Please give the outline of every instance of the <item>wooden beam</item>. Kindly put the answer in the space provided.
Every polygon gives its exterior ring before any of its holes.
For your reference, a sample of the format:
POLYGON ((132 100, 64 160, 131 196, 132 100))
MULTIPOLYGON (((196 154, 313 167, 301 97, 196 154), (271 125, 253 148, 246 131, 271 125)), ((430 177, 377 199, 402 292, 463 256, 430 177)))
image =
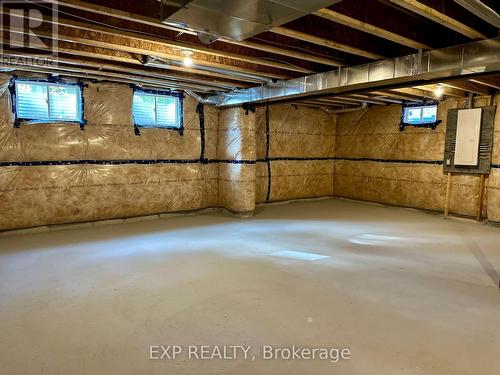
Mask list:
POLYGON ((420 15, 468 37, 472 39, 488 39, 485 35, 462 23, 416 0, 390 0, 391 2, 420 15))
POLYGON ((304 60, 324 65, 336 67, 341 67, 346 66, 345 62, 338 60, 326 58, 314 55, 311 55, 290 50, 286 50, 265 44, 256 43, 248 40, 244 41, 229 41, 225 39, 221 39, 223 42, 241 46, 244 47, 258 50, 275 54, 282 55, 300 60, 304 60))
POLYGON ((369 93, 379 96, 391 98, 395 98, 400 100, 404 100, 416 102, 421 102, 423 98, 418 98, 417 100, 414 96, 410 96, 400 93, 393 92, 389 91, 388 92, 382 91, 374 91, 369 93))
POLYGON ((316 100, 324 102, 341 104, 342 105, 347 105, 358 106, 359 104, 359 102, 352 100, 348 100, 341 98, 336 97, 332 97, 330 98, 319 98, 314 100, 316 100))
MULTIPOLYGON (((184 83, 201 85, 228 90, 238 88, 251 87, 250 85, 209 79, 205 79, 180 76, 171 72, 167 73, 133 68, 112 64, 105 62, 96 62, 87 60, 67 58, 59 56, 57 60, 58 65, 64 64, 68 65, 72 65, 80 67, 89 67, 94 68, 100 71, 107 70, 124 73, 143 76, 156 79, 165 80, 171 80, 184 83)), ((30 61, 30 59, 39 59, 40 62, 47 56, 32 54, 34 53, 24 53, 16 51, 4 50, 2 55, 7 58, 12 57, 24 59, 23 61, 30 61)))
POLYGON ((469 81, 477 84, 492 88, 496 90, 500 90, 500 85, 489 82, 488 82, 484 79, 481 80, 477 79, 469 79, 469 81))
POLYGON ((202 87, 195 88, 189 85, 175 84, 166 84, 147 79, 139 80, 136 77, 130 78, 125 75, 105 75, 96 71, 83 72, 81 69, 75 72, 70 70, 32 66, 23 65, 12 69, 19 71, 24 71, 47 74, 56 74, 60 76, 72 77, 84 79, 92 79, 100 81, 108 81, 153 87, 178 89, 183 90, 189 89, 204 92, 208 92, 213 91, 208 88, 202 87))
MULTIPOLYGON (((164 46, 181 50, 189 50, 193 52, 240 61, 273 68, 292 71, 307 74, 313 73, 313 71, 290 64, 262 59, 228 52, 220 51, 214 49, 177 41, 168 39, 118 30, 111 28, 102 26, 63 19, 54 20, 50 18, 45 18, 44 21, 53 24, 74 29, 96 32, 106 35, 131 39, 135 41, 149 43, 160 46, 164 46)), ((36 19, 36 16, 31 16, 27 15, 21 17, 24 19, 36 19)))
POLYGON ((430 92, 414 88, 410 88, 406 87, 405 88, 393 89, 389 90, 390 92, 399 93, 403 94, 407 96, 422 100, 424 98, 430 98, 436 100, 440 100, 441 98, 442 97, 436 95, 434 92, 430 92))
POLYGON ((354 98, 358 98, 355 100, 357 100, 371 104, 383 105, 387 104, 383 101, 379 100, 377 100, 367 95, 355 94, 350 94, 346 97, 352 99, 354 98))
MULTIPOLYGON (((123 11, 99 5, 84 2, 77 0, 45 0, 58 5, 92 13, 120 19, 136 23, 143 24, 160 28, 192 35, 197 35, 197 33, 192 31, 173 27, 162 23, 159 20, 141 15, 123 11)), ((306 54, 286 49, 264 45, 248 41, 235 41, 221 37, 218 41, 229 44, 231 44, 284 56, 331 66, 345 66, 345 63, 338 60, 324 58, 313 55, 306 54)))
POLYGON ((386 59, 383 56, 367 51, 343 44, 327 39, 287 28, 279 26, 277 27, 272 27, 269 31, 280 35, 292 38, 297 39, 310 43, 352 54, 357 55, 375 60, 386 59))
POLYGON ((449 212, 451 199, 452 183, 452 176, 451 172, 448 172, 447 177, 446 192, 444 210, 444 216, 447 217, 449 216, 449 212))
MULTIPOLYGON (((113 51, 105 49, 92 48, 97 51, 88 51, 81 48, 87 46, 77 46, 76 43, 74 48, 61 47, 61 43, 67 44, 69 43, 59 42, 58 51, 59 55, 63 54, 73 56, 82 57, 86 57, 101 60, 144 66, 142 60, 136 58, 113 55, 107 53, 113 53, 113 51), (96 52, 100 50, 102 52, 96 52)), ((228 74, 219 73, 195 69, 182 66, 177 66, 167 67, 167 65, 164 67, 153 67, 157 69, 164 71, 162 74, 170 75, 176 72, 188 73, 216 78, 228 79, 234 81, 245 82, 242 87, 249 82, 262 83, 262 81, 249 78, 243 78, 228 74)), ((22 43, 11 42, 8 43, 14 47, 25 47, 22 43)), ((200 78, 201 82, 207 79, 200 78)), ((39 49, 44 50, 43 45, 39 49)))
POLYGON ((482 219, 483 204, 484 200, 485 186, 485 177, 487 177, 483 174, 481 174, 479 178, 479 188, 478 201, 478 205, 476 219, 477 221, 481 221, 482 219))
POLYGON ((361 21, 343 14, 324 8, 314 13, 315 15, 329 20, 376 36, 402 45, 416 49, 423 49, 428 50, 432 48, 427 45, 387 30, 361 21))
MULTIPOLYGON (((442 86, 443 91, 443 95, 449 97, 463 98, 467 96, 467 95, 466 91, 455 89, 450 87, 446 87, 442 86)), ((428 85, 423 85, 412 87, 415 89, 419 89, 425 91, 434 93, 436 89, 436 84, 430 84, 428 85)))
MULTIPOLYGON (((63 35, 60 33, 56 36, 49 33, 38 31, 37 36, 85 45, 95 47, 124 52, 150 56, 155 56, 164 59, 174 61, 181 63, 184 57, 181 53, 177 54, 163 52, 136 46, 130 45, 106 42, 93 39, 89 39, 75 36, 63 35)), ((194 63, 192 68, 196 69, 198 65, 201 67, 205 66, 214 68, 223 69, 227 71, 263 77, 282 79, 286 79, 290 77, 284 75, 267 73, 249 69, 202 60, 193 59, 194 63)), ((8 32, 15 33, 24 34, 24 29, 9 28, 8 32)))
POLYGON ((450 82, 442 83, 443 86, 461 90, 468 92, 471 92, 480 95, 484 96, 488 96, 491 94, 489 89, 484 87, 485 86, 480 86, 476 84, 464 82, 457 82, 454 81, 450 82))

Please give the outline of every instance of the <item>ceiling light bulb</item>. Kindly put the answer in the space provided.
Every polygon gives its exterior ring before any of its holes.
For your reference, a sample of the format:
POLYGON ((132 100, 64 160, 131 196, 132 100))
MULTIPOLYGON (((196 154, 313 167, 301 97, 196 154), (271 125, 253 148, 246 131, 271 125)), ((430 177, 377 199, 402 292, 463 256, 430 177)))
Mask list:
POLYGON ((183 62, 184 66, 189 67, 193 65, 193 61, 191 57, 193 51, 185 50, 182 52, 184 56, 183 62))
POLYGON ((442 85, 441 84, 437 84, 434 90, 434 94, 438 97, 442 97, 444 93, 444 89, 442 85))

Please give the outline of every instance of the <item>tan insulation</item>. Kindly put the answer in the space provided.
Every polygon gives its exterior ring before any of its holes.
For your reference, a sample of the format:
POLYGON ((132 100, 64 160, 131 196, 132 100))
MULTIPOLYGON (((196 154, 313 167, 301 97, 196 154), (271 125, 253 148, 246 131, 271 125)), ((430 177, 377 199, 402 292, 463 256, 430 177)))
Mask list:
POLYGON ((333 196, 333 171, 334 165, 333 161, 316 160, 314 161, 274 161, 272 164, 272 173, 271 196, 273 201, 313 197, 333 196))
MULTIPOLYGON (((487 205, 487 218, 492 221, 500 222, 500 168, 493 168, 487 181, 487 191, 486 195, 487 205)), ((495 98, 494 102, 497 106, 495 119, 494 136, 493 145, 492 164, 500 166, 500 93, 495 98)))
MULTIPOLYGON (((444 207, 447 177, 443 174, 441 165, 395 163, 388 163, 369 161, 362 162, 345 160, 337 160, 335 168, 335 195, 338 196, 383 203, 402 206, 442 211, 444 207)), ((450 211, 456 213, 470 216, 475 215, 479 191, 478 186, 479 179, 475 176, 460 175, 453 178, 452 183, 452 190, 450 211)))
POLYGON ((269 151, 270 157, 305 157, 312 158, 331 157, 335 156, 335 129, 334 116, 320 109, 301 106, 297 107, 290 105, 275 105, 270 107, 270 147, 269 151))
POLYGON ((492 170, 488 180, 487 197, 487 216, 490 221, 500 222, 500 169, 497 168, 492 170))
POLYGON ((339 115, 337 126, 337 157, 405 160, 442 160, 444 151, 446 118, 448 109, 456 108, 456 101, 448 100, 441 103, 438 108, 438 118, 444 122, 435 129, 408 127, 403 131, 398 130, 401 117, 401 105, 380 106, 339 115))
MULTIPOLYGON (((320 109, 282 104, 269 106, 269 164, 266 160, 266 106, 259 106, 255 113, 238 108, 220 109, 204 106, 205 130, 205 160, 221 160, 217 163, 199 163, 201 148, 200 126, 196 100, 187 95, 184 100, 184 133, 165 129, 141 129, 141 137, 134 134, 132 114, 132 89, 129 85, 109 83, 88 83, 84 89, 85 117, 88 121, 83 131, 75 124, 32 124, 14 128, 8 87, 10 75, 0 74, 0 162, 102 160, 180 159, 193 161, 185 164, 127 164, 115 165, 81 164, 57 166, 0 166, 0 229, 5 229, 145 215, 218 206, 240 213, 253 213, 256 202, 268 201, 275 201, 331 195, 426 209, 443 210, 446 190, 446 176, 438 164, 390 163, 382 160, 405 160, 434 161, 443 159, 444 139, 447 109, 464 106, 463 101, 447 100, 440 104, 438 114, 443 123, 434 131, 409 127, 403 132, 399 131, 401 107, 396 105, 381 106, 336 116, 320 109), (378 161, 354 161, 349 158, 382 159, 378 161)), ((451 212, 475 216, 477 207, 479 177, 454 174, 452 181, 451 212)), ((488 181, 484 213, 491 220, 500 221, 500 169, 493 169, 488 181)), ((500 164, 500 115, 496 119, 493 164, 500 164)), ((475 106, 488 104, 486 99, 479 99, 475 106)))
POLYGON ((180 211, 217 206, 217 165, 207 165, 157 164, 148 166, 132 164, 130 165, 89 165, 6 167, 0 167, 0 228, 5 229, 96 220, 137 216, 173 211, 180 211))
MULTIPOLYGON (((269 106, 269 153, 271 172, 271 187, 269 200, 273 201, 324 196, 331 196, 333 192, 334 170, 336 117, 321 109, 284 104, 269 106), (293 160, 293 158, 303 158, 312 160, 293 160), (314 160, 315 159, 329 158, 329 160, 314 160), (279 160, 279 159, 291 158, 292 160, 279 160)), ((266 155, 266 107, 258 107, 256 115, 256 127, 257 159, 264 159, 266 155)), ((268 170, 267 163, 258 163, 256 180, 257 186, 257 202, 266 202, 268 185, 268 170)))
MULTIPOLYGON (((174 211, 181 211, 218 206, 218 164, 186 163, 182 164, 129 164, 113 165, 83 164, 52 166, 8 166, 0 168, 0 229, 6 229, 144 215, 174 211)), ((199 118, 196 109, 197 102, 187 95, 184 100, 184 135, 180 135, 178 131, 163 129, 141 129, 141 137, 134 134, 131 109, 132 101, 132 89, 129 85, 110 83, 89 83, 84 89, 85 118, 89 121, 83 131, 76 124, 26 124, 14 129, 10 98, 7 88, 11 76, 3 75, 0 80, 0 162, 107 160, 180 159, 199 160, 201 151, 199 118)), ((205 158, 216 158, 218 137, 218 109, 205 105, 205 158)))
MULTIPOLYGON (((447 113, 448 109, 465 106, 464 100, 445 100, 438 105, 438 117, 443 122, 434 130, 423 128, 406 127, 404 131, 399 131, 399 124, 401 113, 401 105, 382 106, 339 115, 337 123, 337 159, 378 159, 377 161, 363 160, 337 160, 335 168, 335 195, 345 197, 404 206, 436 210, 444 210, 447 178, 443 173, 442 164, 395 163, 383 161, 426 161, 430 162, 443 160, 447 113)), ((452 181, 450 212, 475 217, 478 208, 479 190, 479 177, 474 175, 465 175, 453 174, 452 181)), ((484 204, 484 214, 491 218, 495 216, 496 205, 494 201, 496 178, 490 178, 488 182, 488 191, 484 204)), ((488 105, 488 98, 482 98, 474 102, 475 107, 488 105)), ((493 155, 499 154, 497 141, 493 155)), ((495 135, 500 128, 496 124, 495 135)))
POLYGON ((255 195, 256 203, 260 203, 265 202, 267 198, 268 184, 268 167, 267 162, 256 162, 256 190, 255 195))

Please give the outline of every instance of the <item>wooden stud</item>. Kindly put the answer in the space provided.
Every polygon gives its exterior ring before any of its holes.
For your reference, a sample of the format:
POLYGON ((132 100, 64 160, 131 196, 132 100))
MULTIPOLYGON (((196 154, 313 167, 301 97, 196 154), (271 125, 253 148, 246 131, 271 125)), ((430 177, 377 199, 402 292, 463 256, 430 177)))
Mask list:
POLYGON ((447 180, 446 192, 445 205, 444 216, 447 217, 449 216, 449 212, 451 197, 451 192, 452 186, 451 182, 452 180, 452 173, 448 171, 447 180))
POLYGON ((482 174, 480 175, 479 188, 478 208, 476 217, 477 221, 481 221, 482 217, 483 203, 484 199, 485 185, 485 176, 486 175, 482 174))

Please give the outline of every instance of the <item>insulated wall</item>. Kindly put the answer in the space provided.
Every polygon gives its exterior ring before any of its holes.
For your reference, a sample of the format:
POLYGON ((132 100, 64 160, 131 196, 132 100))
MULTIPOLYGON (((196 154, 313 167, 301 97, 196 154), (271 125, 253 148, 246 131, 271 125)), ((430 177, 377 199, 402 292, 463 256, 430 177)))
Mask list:
POLYGON ((255 154, 255 115, 252 113, 245 114, 244 110, 240 107, 225 109, 220 112, 219 123, 219 134, 217 159, 220 161, 218 165, 219 175, 219 184, 218 189, 219 205, 231 211, 244 214, 253 212, 255 208, 255 179, 256 175, 255 154))
POLYGON ((333 177, 335 162, 335 126, 336 116, 317 108, 284 104, 257 108, 256 117, 257 161, 256 198, 258 202, 277 201, 300 198, 331 196, 333 192, 333 177))
MULTIPOLYGON (((175 130, 159 129, 143 129, 140 136, 135 135, 131 111, 132 89, 128 84, 90 83, 84 88, 85 117, 88 121, 83 131, 77 124, 29 124, 14 128, 9 92, 7 86, 10 76, 3 76, 0 95, 0 188, 0 229, 6 229, 144 215, 173 211, 184 211, 217 205, 217 165, 200 163, 200 123, 196 108, 197 103, 187 95, 184 100, 184 135, 175 130)), ((218 134, 218 109, 205 107, 206 158, 215 158, 218 134)))
MULTIPOLYGON (((380 106, 339 115, 337 123, 337 157, 335 175, 335 195, 338 196, 397 205, 435 210, 444 210, 446 193, 447 176, 443 172, 443 162, 447 111, 451 108, 464 107, 464 101, 447 100, 439 104, 438 116, 443 122, 434 129, 408 127, 403 131, 398 131, 401 114, 401 105, 380 106)), ((479 189, 479 177, 475 175, 463 175, 453 174, 452 181, 450 212, 466 215, 475 216, 478 205, 479 189)), ((489 181, 488 196, 488 217, 496 220, 495 205, 498 200, 493 195, 498 194, 497 175, 498 169, 493 168, 492 176, 489 181)), ((488 105, 489 98, 475 100, 475 107, 488 105)), ((496 160, 498 160, 498 140, 495 144, 496 160)), ((495 131, 498 139, 498 125, 495 131)))
POLYGON ((495 122, 493 146, 493 150, 492 163, 493 167, 490 174, 487 185, 487 212, 489 220, 500 222, 500 104, 499 106, 500 99, 500 95, 497 95, 495 99, 497 106, 497 112, 495 118, 495 122))

